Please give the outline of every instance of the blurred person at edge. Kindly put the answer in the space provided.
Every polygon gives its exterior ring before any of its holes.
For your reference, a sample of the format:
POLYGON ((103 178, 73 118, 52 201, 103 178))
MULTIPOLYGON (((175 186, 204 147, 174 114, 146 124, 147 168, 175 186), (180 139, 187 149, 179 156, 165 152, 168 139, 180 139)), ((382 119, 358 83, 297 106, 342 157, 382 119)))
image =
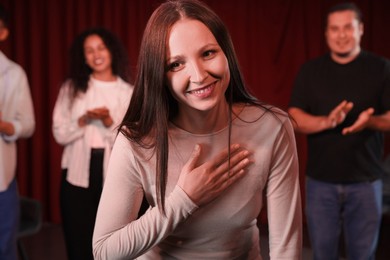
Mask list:
MULTIPOLYGON (((17 260, 16 238, 19 225, 19 197, 16 179, 17 151, 17 146, 16 141, 21 138, 26 138, 31 137, 35 129, 35 121, 32 100, 27 77, 25 71, 17 64, 9 60, 0 50, 0 153, 0 259, 5 260, 17 260)), ((4 41, 8 38, 9 32, 8 21, 9 23, 9 16, 7 11, 0 3, 0 42, 4 41)))

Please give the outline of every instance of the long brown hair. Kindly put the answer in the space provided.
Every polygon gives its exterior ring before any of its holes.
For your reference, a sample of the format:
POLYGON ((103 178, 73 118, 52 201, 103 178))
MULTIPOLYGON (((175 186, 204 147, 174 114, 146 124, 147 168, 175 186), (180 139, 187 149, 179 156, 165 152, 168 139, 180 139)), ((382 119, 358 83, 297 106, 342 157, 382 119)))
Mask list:
MULTIPOLYGON (((167 178, 168 158, 168 123, 176 114, 178 110, 178 104, 169 91, 166 82, 166 45, 171 27, 179 20, 185 17, 190 19, 199 20, 207 26, 214 36, 227 58, 231 77, 225 96, 231 112, 233 103, 247 103, 259 105, 259 101, 246 90, 230 36, 222 20, 205 4, 196 0, 175 0, 165 2, 158 7, 151 16, 145 29, 141 45, 138 62, 138 70, 135 82, 135 86, 131 102, 119 129, 130 141, 135 142, 145 148, 153 148, 156 154, 156 184, 157 204, 164 213, 165 191, 167 178)), ((228 126, 231 127, 231 121, 228 126)))

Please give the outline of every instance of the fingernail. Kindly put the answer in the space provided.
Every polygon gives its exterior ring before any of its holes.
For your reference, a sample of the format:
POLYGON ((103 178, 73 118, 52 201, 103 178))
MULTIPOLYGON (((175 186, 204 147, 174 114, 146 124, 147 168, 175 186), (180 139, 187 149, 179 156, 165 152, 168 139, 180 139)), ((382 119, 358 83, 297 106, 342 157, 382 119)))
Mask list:
POLYGON ((237 149, 241 146, 238 144, 234 144, 233 147, 233 149, 237 149))

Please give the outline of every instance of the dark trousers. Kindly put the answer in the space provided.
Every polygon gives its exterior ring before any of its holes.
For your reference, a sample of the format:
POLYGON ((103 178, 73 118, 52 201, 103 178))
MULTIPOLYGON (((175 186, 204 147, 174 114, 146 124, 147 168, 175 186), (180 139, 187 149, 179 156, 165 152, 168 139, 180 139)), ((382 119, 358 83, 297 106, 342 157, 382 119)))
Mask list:
POLYGON ((17 184, 16 180, 14 179, 9 186, 5 191, 0 192, 0 260, 17 260, 17 235, 19 224, 19 218, 20 208, 18 191, 17 184))
POLYGON ((66 179, 67 171, 65 168, 62 172, 62 176, 60 196, 60 204, 64 236, 69 260, 93 260, 92 247, 92 239, 96 215, 102 189, 103 181, 103 167, 104 149, 92 149, 91 154, 90 169, 89 186, 88 188, 84 188, 72 185, 66 179))

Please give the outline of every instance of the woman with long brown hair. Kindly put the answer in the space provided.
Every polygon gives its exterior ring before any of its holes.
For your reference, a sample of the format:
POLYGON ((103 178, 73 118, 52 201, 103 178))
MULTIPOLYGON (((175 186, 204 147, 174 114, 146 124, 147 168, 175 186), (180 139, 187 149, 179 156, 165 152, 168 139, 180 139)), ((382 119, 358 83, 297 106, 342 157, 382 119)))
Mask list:
POLYGON ((134 95, 123 121, 110 160, 107 177, 99 206, 94 235, 94 257, 98 259, 261 259, 257 218, 263 206, 263 194, 266 194, 270 236, 270 254, 272 259, 301 259, 301 206, 298 176, 298 163, 293 129, 286 113, 274 107, 261 103, 246 90, 231 40, 226 28, 219 17, 203 3, 191 0, 165 2, 157 8, 150 18, 144 33, 138 64, 139 68, 135 84, 134 95), (151 207, 137 220, 138 213, 144 193, 151 207))

